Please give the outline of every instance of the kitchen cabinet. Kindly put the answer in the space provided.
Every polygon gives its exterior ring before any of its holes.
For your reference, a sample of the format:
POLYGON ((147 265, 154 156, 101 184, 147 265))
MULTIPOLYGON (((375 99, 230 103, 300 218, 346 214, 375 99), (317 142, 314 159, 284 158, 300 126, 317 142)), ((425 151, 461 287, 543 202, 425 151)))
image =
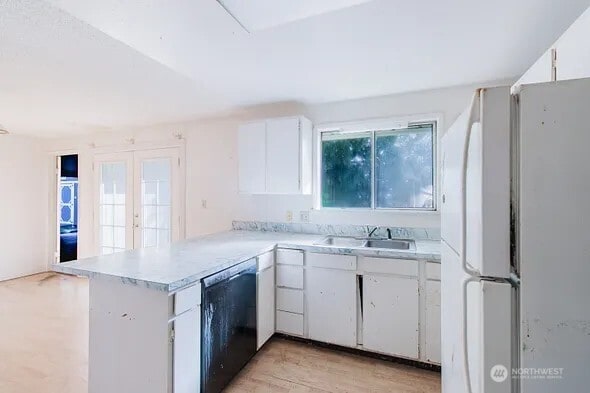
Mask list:
POLYGON ((312 186, 312 126, 310 121, 303 117, 292 117, 268 119, 246 124, 239 128, 238 137, 239 165, 239 189, 241 193, 254 194, 310 194, 312 186))
POLYGON ((173 322, 174 330, 173 353, 173 393, 190 393, 200 391, 200 370, 201 366, 200 351, 200 340, 201 336, 200 332, 201 324, 199 306, 185 312, 175 318, 173 322))
POLYGON ((277 269, 276 278, 276 331, 282 333, 301 337, 305 337, 305 326, 304 315, 305 311, 304 302, 304 254, 301 250, 283 249, 277 249, 276 254, 277 269))
POLYGON ((422 292, 423 318, 423 322, 421 326, 422 341, 421 360, 432 363, 440 364, 441 360, 441 267, 440 263, 434 262, 425 262, 425 274, 422 292))
POLYGON ((242 193, 257 193, 264 192, 266 187, 266 123, 262 121, 245 124, 239 127, 238 134, 239 177, 239 191, 242 193))
POLYGON ((277 249, 276 331, 323 342, 394 356, 440 364, 440 263, 415 260, 308 252, 304 253, 297 250, 277 249))
POLYGON ((91 327, 89 333, 89 365, 88 392, 94 392, 191 393, 200 391, 201 339, 201 288, 200 283, 179 290, 173 293, 151 289, 138 285, 130 285, 123 280, 115 280, 98 277, 89 279, 89 322, 91 327))
POLYGON ((368 350, 391 355, 417 359, 418 355, 419 325, 419 302, 418 281, 417 277, 412 277, 375 274, 364 274, 363 279, 362 313, 363 323, 363 347, 368 350))
POLYGON ((425 310, 424 333, 424 347, 422 352, 423 360, 434 363, 441 363, 441 286, 440 281, 431 280, 427 280, 425 286, 425 310))
POLYGON ((267 121, 267 167, 266 176, 267 190, 269 193, 290 194, 298 194, 300 187, 300 174, 301 170, 300 163, 300 138, 301 134, 299 131, 300 123, 298 118, 287 118, 285 119, 272 119, 267 121))
POLYGON ((261 348, 275 332, 275 277, 274 252, 269 252, 258 257, 257 286, 257 349, 261 348))
POLYGON ((276 278, 277 282, 277 286, 281 287, 297 289, 303 289, 304 281, 304 277, 303 268, 301 267, 285 265, 277 265, 277 274, 276 278))
POLYGON ((306 271, 306 286, 308 327, 309 339, 349 347, 356 347, 357 341, 357 296, 356 275, 355 271, 309 267, 306 271))
POLYGON ((171 335, 173 375, 173 393, 186 393, 200 391, 200 354, 201 344, 200 340, 201 334, 201 285, 193 285, 178 292, 173 295, 173 314, 170 326, 172 330, 171 335))

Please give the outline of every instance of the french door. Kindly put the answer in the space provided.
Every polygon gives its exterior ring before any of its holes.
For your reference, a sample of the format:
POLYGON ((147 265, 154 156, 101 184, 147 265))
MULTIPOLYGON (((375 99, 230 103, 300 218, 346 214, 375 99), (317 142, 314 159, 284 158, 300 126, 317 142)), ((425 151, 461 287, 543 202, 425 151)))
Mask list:
POLYGON ((162 246, 181 238, 182 228, 182 212, 180 184, 180 159, 179 148, 148 150, 107 154, 96 154, 94 160, 95 184, 95 242, 97 255, 104 255, 131 249, 162 246))

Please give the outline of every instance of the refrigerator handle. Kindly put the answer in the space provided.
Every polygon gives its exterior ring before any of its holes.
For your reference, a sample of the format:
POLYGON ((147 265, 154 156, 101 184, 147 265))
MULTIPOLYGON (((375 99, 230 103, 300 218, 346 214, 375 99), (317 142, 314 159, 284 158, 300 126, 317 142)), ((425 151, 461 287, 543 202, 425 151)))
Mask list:
POLYGON ((478 116, 480 97, 483 89, 478 89, 472 99, 469 116, 467 124, 466 136, 464 141, 463 152, 463 159, 461 171, 461 240, 460 244, 461 266, 462 270, 468 275, 477 277, 481 276, 479 272, 469 267, 466 260, 467 242, 467 205, 466 207, 467 193, 466 187, 467 181, 467 167, 472 130, 478 116))
POLYGON ((475 277, 470 277, 465 279, 462 283, 462 345, 463 355, 464 362, 463 367, 465 375, 466 393, 472 393, 472 388, 468 357, 469 357, 468 350, 468 339, 467 328, 468 322, 467 291, 467 287, 469 283, 479 281, 479 278, 475 277))
POLYGON ((470 282, 478 280, 479 272, 470 268, 467 263, 466 255, 467 247, 467 209, 466 205, 467 193, 466 187, 467 177, 467 168, 468 156, 471 139, 472 130, 478 116, 478 105, 481 99, 482 89, 478 89, 472 99, 463 149, 463 158, 461 178, 461 250, 460 254, 462 270, 471 277, 464 280, 462 284, 462 309, 463 355, 464 363, 463 367, 465 375, 466 389, 466 393, 472 393, 470 372, 469 368, 467 330, 467 286, 470 282))

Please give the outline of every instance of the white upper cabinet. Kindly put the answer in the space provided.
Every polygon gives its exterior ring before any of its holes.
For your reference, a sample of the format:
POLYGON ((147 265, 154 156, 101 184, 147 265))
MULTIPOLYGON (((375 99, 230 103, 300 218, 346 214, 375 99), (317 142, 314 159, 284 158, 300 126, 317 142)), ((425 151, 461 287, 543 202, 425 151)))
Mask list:
POLYGON ((239 189, 241 193, 258 194, 311 194, 312 164, 312 126, 310 121, 303 117, 281 118, 269 119, 244 125, 239 130, 239 189))
POLYGON ((271 193, 288 194, 295 194, 299 193, 300 185, 300 150, 298 147, 300 144, 300 131, 299 133, 300 121, 296 118, 287 118, 285 119, 272 119, 267 121, 267 143, 266 147, 267 155, 267 166, 266 177, 267 191, 271 193))
POLYGON ((266 184, 266 125, 264 121, 245 124, 241 126, 238 131, 239 176, 239 191, 242 193, 256 193, 265 190, 266 184))

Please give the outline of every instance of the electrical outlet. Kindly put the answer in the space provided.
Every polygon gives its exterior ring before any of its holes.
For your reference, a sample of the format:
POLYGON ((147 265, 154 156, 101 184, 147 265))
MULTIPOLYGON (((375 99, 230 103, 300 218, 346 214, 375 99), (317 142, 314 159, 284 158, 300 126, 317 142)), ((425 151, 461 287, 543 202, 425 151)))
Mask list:
POLYGON ((309 211, 300 211, 300 221, 304 223, 309 223, 310 219, 309 215, 309 211))
POLYGON ((206 209, 207 207, 207 200, 203 199, 201 202, 202 208, 206 209))
POLYGON ((288 222, 292 222, 293 220, 293 212, 291 211, 287 211, 286 217, 287 221, 288 222))

